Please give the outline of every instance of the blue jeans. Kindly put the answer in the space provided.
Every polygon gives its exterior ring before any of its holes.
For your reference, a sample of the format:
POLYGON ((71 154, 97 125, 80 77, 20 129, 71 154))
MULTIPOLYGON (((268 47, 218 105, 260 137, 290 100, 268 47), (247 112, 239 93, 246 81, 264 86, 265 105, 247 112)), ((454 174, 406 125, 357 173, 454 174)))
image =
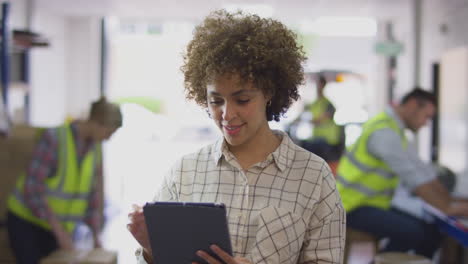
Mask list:
POLYGON ((389 238, 389 242, 382 251, 389 251, 406 252, 410 250, 414 250, 416 254, 422 255, 431 258, 440 245, 442 239, 442 235, 436 225, 427 223, 424 221, 407 214, 396 209, 384 210, 373 207, 361 207, 347 213, 347 226, 354 229, 372 234, 378 239, 385 238, 389 238))

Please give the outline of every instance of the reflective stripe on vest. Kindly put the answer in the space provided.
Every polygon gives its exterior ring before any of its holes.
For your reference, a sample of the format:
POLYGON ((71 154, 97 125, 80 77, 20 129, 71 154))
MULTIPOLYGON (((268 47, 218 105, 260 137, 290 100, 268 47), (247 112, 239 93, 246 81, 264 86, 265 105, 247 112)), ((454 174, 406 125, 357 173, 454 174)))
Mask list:
MULTIPOLYGON (((95 144, 94 149, 86 154, 79 165, 77 160, 75 144, 70 126, 65 124, 64 126, 57 128, 58 140, 58 161, 56 174, 50 177, 45 180, 45 190, 44 194, 49 207, 63 225, 67 231, 72 232, 77 221, 83 220, 88 206, 88 200, 92 186, 97 164, 100 162, 100 158, 101 144, 95 144)), ((18 216, 32 223, 34 223, 46 229, 50 230, 51 228, 48 222, 37 217, 30 210, 25 202, 23 192, 26 174, 24 172, 18 180, 15 189, 8 199, 8 209, 18 216)))
POLYGON ((371 134, 376 131, 382 129, 391 129, 400 135, 403 148, 406 148, 407 143, 404 131, 399 128, 397 121, 386 113, 382 113, 367 122, 364 126, 363 131, 357 142, 350 147, 345 155, 341 158, 337 172, 337 187, 343 200, 343 205, 347 212, 364 205, 373 206, 385 209, 389 208, 394 191, 398 184, 399 179, 385 162, 370 154, 367 149, 368 140, 371 134))
MULTIPOLYGON (((312 138, 323 138, 328 144, 332 145, 336 145, 340 142, 341 130, 339 126, 337 126, 332 117, 330 120, 327 120, 320 124, 314 124, 313 129, 313 134, 312 138)), ((331 103, 327 98, 323 97, 317 100, 310 105, 309 110, 312 114, 313 119, 317 117, 321 116, 327 112, 328 108, 331 103)))

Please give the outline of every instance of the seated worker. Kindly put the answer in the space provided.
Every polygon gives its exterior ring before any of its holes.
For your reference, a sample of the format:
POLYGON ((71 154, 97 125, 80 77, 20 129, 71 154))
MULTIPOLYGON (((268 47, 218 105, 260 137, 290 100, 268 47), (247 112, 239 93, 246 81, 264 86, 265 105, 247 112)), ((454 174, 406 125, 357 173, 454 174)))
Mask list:
POLYGON ((109 138, 122 124, 122 117, 119 107, 102 98, 92 104, 88 120, 81 121, 78 120, 58 127, 46 129, 41 136, 34 150, 32 159, 27 169, 18 179, 14 190, 8 199, 7 225, 10 243, 18 264, 35 264, 53 251, 59 249, 73 249, 72 233, 77 222, 83 221, 90 226, 93 233, 94 247, 100 247, 99 232, 102 221, 102 170, 101 142, 109 138))
POLYGON ((321 157, 327 161, 334 161, 340 158, 342 151, 341 142, 342 144, 342 133, 341 129, 334 121, 334 115, 336 110, 334 106, 324 94, 324 90, 327 84, 326 78, 322 75, 319 75, 316 82, 317 92, 317 99, 313 102, 305 106, 304 111, 312 113, 312 118, 313 132, 310 138, 301 142, 302 147, 321 157))
MULTIPOLYGON (((278 121, 298 97, 298 88, 304 77, 302 65, 305 59, 304 53, 296 41, 296 35, 279 21, 241 13, 231 13, 221 10, 211 14, 195 29, 192 41, 188 44, 183 67, 187 97, 206 109, 222 135, 217 141, 191 154, 185 155, 175 163, 156 193, 155 201, 201 202, 222 203, 226 205, 228 222, 232 245, 232 255, 213 245, 212 250, 226 263, 234 264, 283 263, 297 264, 314 263, 342 263, 344 247, 345 225, 344 213, 333 175, 323 159, 296 145, 286 133, 271 129, 268 121, 278 121)), ((141 246, 137 253, 138 263, 153 263, 153 255, 146 226, 154 223, 146 223, 141 208, 137 206, 129 215, 130 223, 126 226, 141 246)), ((206 252, 200 250, 192 253, 212 264, 221 263, 206 252)))
POLYGON ((440 244, 440 234, 435 226, 427 223, 420 219, 391 208, 391 202, 395 189, 399 183, 431 205, 452 216, 468 216, 468 203, 464 201, 458 201, 452 198, 447 190, 436 177, 436 170, 429 164, 423 163, 414 152, 407 148, 408 143, 403 129, 407 128, 415 133, 433 117, 436 107, 436 99, 434 95, 421 89, 416 88, 404 96, 399 105, 388 109, 372 118, 364 124, 362 133, 354 145, 349 147, 339 162, 337 180, 337 184, 347 215, 347 226, 357 230, 369 233, 378 238, 389 238, 389 242, 383 250, 405 252, 413 249, 417 254, 432 258, 433 254, 440 244))

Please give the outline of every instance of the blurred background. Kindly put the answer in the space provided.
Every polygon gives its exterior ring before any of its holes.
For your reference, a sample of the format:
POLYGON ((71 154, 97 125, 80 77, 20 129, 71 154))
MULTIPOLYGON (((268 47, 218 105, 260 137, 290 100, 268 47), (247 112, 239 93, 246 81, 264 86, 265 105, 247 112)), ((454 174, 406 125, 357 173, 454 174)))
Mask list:
MULTIPOLYGON (((346 145, 352 144, 359 135, 362 123, 388 105, 398 101, 402 95, 418 85, 439 95, 440 108, 434 122, 420 131, 416 140, 420 156, 426 161, 443 163, 458 174, 456 192, 467 195, 468 185, 468 110, 465 102, 468 97, 468 0, 288 0, 252 0, 248 1, 228 0, 132 0, 15 0, 2 2, 2 52, 1 56, 2 96, 7 116, 11 123, 43 127, 57 126, 67 120, 86 118, 89 104, 103 95, 122 106, 123 126, 105 145, 104 153, 105 197, 105 225, 103 235, 104 247, 118 251, 120 264, 133 262, 137 244, 125 227, 132 203, 142 205, 153 198, 164 174, 177 158, 215 140, 220 134, 203 109, 185 99, 183 90, 182 55, 196 25, 211 11, 222 8, 232 11, 239 10, 280 20, 296 32, 308 58, 305 65, 306 83, 300 90, 301 97, 280 122, 271 122, 272 127, 285 130, 300 116, 305 104, 312 102, 316 97, 314 76, 322 73, 328 80, 326 94, 336 107, 335 121, 346 129, 346 145)), ((295 128, 294 136, 300 139, 310 135, 311 127, 300 125, 295 128)), ((86 231, 78 238, 86 241, 86 231)))

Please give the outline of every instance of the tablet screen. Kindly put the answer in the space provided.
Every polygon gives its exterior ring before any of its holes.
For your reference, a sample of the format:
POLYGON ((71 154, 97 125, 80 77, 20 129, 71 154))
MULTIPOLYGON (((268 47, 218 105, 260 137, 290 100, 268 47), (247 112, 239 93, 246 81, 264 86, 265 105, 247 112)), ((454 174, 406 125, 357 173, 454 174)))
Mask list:
POLYGON ((208 263, 196 255, 196 251, 203 250, 215 257, 223 263, 208 247, 214 243, 227 252, 232 255, 231 245, 226 215, 226 210, 224 204, 206 203, 161 202, 155 202, 153 203, 147 203, 143 208, 153 254, 154 262, 158 264, 190 263, 193 261, 200 263, 208 263))

